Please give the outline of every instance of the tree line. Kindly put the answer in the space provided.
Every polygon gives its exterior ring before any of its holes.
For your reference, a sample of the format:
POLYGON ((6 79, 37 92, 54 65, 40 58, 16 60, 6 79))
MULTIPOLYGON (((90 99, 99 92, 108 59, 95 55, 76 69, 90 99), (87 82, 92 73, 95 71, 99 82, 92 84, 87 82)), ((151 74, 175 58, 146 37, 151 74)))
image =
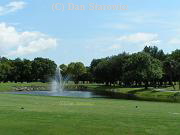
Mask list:
POLYGON ((147 46, 140 52, 131 54, 124 52, 120 54, 109 57, 98 59, 93 59, 89 67, 85 67, 82 62, 71 63, 67 65, 60 65, 61 70, 64 76, 70 75, 76 84, 80 82, 78 81, 93 83, 91 82, 102 83, 108 85, 119 85, 125 87, 143 86, 147 89, 149 86, 153 87, 157 87, 170 85, 174 87, 174 83, 179 82, 180 85, 180 50, 178 49, 174 51, 170 54, 165 54, 163 50, 158 49, 158 47, 154 46, 147 46))
POLYGON ((12 60, 8 59, 4 57, 1 57, 0 60, 0 81, 3 82, 9 82, 7 81, 14 82, 38 82, 38 81, 42 82, 46 82, 50 79, 49 78, 53 77, 57 66, 55 62, 51 60, 44 58, 35 58, 35 59, 31 61, 31 60, 16 58, 18 59, 12 60))
MULTIPOLYGON (((64 78, 68 78, 76 84, 80 82, 85 83, 99 83, 107 85, 119 85, 125 87, 143 86, 147 89, 149 86, 153 87, 157 87, 170 85, 174 87, 174 83, 179 82, 180 85, 180 50, 178 49, 169 54, 164 54, 163 50, 159 49, 155 46, 146 46, 142 51, 135 53, 131 54, 124 52, 117 55, 112 56, 99 59, 93 59, 90 66, 86 67, 82 62, 72 62, 67 65, 63 64, 59 66, 59 67, 64 78)), ((49 59, 45 58, 35 58, 34 60, 20 59, 11 60, 1 56, 0 61, 0 82, 35 82, 37 81, 46 82, 54 76, 57 66, 55 62, 49 59)))

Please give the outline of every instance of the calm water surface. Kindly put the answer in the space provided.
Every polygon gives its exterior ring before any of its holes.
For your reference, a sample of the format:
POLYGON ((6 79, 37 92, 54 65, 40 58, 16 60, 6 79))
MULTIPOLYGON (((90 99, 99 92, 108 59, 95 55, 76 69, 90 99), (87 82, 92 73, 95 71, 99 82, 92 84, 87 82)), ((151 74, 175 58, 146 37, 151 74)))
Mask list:
POLYGON ((76 91, 64 90, 66 91, 59 92, 43 91, 23 91, 7 92, 2 92, 5 94, 28 94, 32 95, 47 96, 57 96, 70 97, 74 97, 89 98, 94 98, 107 97, 105 96, 95 92, 89 91, 76 91))

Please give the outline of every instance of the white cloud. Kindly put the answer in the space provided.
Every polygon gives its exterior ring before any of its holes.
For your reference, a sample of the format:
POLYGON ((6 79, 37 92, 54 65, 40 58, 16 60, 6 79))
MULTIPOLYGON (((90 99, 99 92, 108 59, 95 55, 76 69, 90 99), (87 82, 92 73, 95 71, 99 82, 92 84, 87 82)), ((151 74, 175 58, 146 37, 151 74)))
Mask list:
POLYGON ((161 47, 162 40, 160 40, 158 34, 154 33, 146 33, 139 32, 137 33, 124 35, 117 37, 110 37, 97 38, 97 37, 94 39, 88 40, 86 48, 87 49, 90 51, 95 52, 98 50, 98 53, 102 52, 105 53, 109 53, 109 55, 112 55, 116 53, 125 52, 123 51, 130 52, 134 52, 141 51, 146 45, 149 46, 156 46, 161 47))
POLYGON ((158 36, 158 34, 150 33, 134 33, 136 34, 132 34, 119 37, 118 40, 121 41, 129 42, 134 43, 143 43, 155 40, 157 40, 158 36))
POLYGON ((6 5, 2 6, 0 4, 0 16, 5 15, 9 13, 16 12, 18 10, 20 10, 24 8, 26 4, 24 1, 13 1, 11 2, 6 5))
POLYGON ((15 56, 31 54, 46 50, 53 48, 57 46, 57 39, 55 38, 53 38, 40 32, 32 32, 26 31, 22 32, 18 32, 15 27, 11 26, 9 26, 5 23, 0 23, 0 51, 3 55, 8 56, 15 56))
POLYGON ((146 42, 145 42, 144 46, 159 46, 161 44, 161 40, 154 40, 146 42))
POLYGON ((121 48, 121 45, 117 44, 114 44, 110 46, 105 50, 110 51, 117 50, 121 48))
POLYGON ((101 52, 116 51, 120 49, 121 48, 121 44, 120 46, 118 39, 117 41, 116 37, 100 37, 96 38, 85 41, 86 43, 86 44, 85 48, 90 51, 97 51, 97 50, 101 52))
POLYGON ((172 38, 169 42, 169 44, 179 44, 180 46, 180 38, 172 38))
POLYGON ((49 49, 53 47, 56 47, 56 40, 50 39, 45 39, 41 38, 36 41, 31 41, 28 46, 18 46, 18 47, 15 51, 11 51, 8 55, 12 56, 13 54, 13 56, 22 55, 31 54, 36 53, 40 51, 49 49))
POLYGON ((120 44, 109 44, 111 45, 107 45, 101 48, 99 48, 99 51, 104 52, 111 52, 120 51, 118 50, 122 49, 120 44))
POLYGON ((121 48, 121 46, 117 44, 112 45, 109 49, 117 49, 121 48))

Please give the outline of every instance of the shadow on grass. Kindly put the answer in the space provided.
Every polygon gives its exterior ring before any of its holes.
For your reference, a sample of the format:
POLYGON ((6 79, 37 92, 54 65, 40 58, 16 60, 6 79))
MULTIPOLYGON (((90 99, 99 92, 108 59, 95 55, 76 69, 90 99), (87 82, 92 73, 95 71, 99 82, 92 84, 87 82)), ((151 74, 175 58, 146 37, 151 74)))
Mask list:
MULTIPOLYGON (((137 92, 141 92, 148 91, 148 89, 139 89, 137 90, 132 90, 127 93, 132 94, 136 94, 137 92)), ((149 91, 150 91, 150 90, 149 89, 149 91)))

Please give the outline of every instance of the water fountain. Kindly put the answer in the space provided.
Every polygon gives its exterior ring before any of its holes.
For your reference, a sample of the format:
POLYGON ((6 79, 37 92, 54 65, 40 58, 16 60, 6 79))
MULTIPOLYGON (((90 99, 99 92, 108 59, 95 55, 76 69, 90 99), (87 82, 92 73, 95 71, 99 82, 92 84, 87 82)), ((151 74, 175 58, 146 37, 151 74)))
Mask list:
POLYGON ((61 74, 60 68, 56 68, 55 76, 54 77, 52 81, 51 87, 51 91, 54 93, 62 92, 64 89, 65 80, 63 78, 61 74))
MULTIPOLYGON (((60 68, 56 68, 55 74, 51 82, 51 90, 49 91, 36 91, 38 92, 32 91, 34 92, 28 93, 29 94, 46 95, 51 96, 58 96, 73 97, 81 97, 88 98, 96 96, 92 93, 94 92, 85 91, 81 91, 69 90, 64 90, 64 87, 66 83, 69 79, 69 77, 68 76, 64 77, 62 77, 60 68)), ((22 94, 27 94, 27 93, 22 92, 22 94)), ((18 94, 21 94, 21 92, 18 92, 18 94)), ((98 94, 96 97, 100 97, 98 94)))
MULTIPOLYGON (((67 77, 62 77, 61 73, 60 68, 56 68, 55 75, 53 78, 53 80, 51 82, 51 87, 50 91, 36 90, 38 91, 20 91, 10 92, 10 94, 29 94, 41 96, 41 95, 44 96, 57 96, 74 97, 90 98, 95 97, 102 97, 102 96, 97 94, 94 92, 87 91, 83 90, 82 91, 78 90, 79 91, 73 90, 64 90, 64 87, 68 79, 69 79, 67 75, 67 77)), ((22 107, 21 109, 23 109, 22 107)))

